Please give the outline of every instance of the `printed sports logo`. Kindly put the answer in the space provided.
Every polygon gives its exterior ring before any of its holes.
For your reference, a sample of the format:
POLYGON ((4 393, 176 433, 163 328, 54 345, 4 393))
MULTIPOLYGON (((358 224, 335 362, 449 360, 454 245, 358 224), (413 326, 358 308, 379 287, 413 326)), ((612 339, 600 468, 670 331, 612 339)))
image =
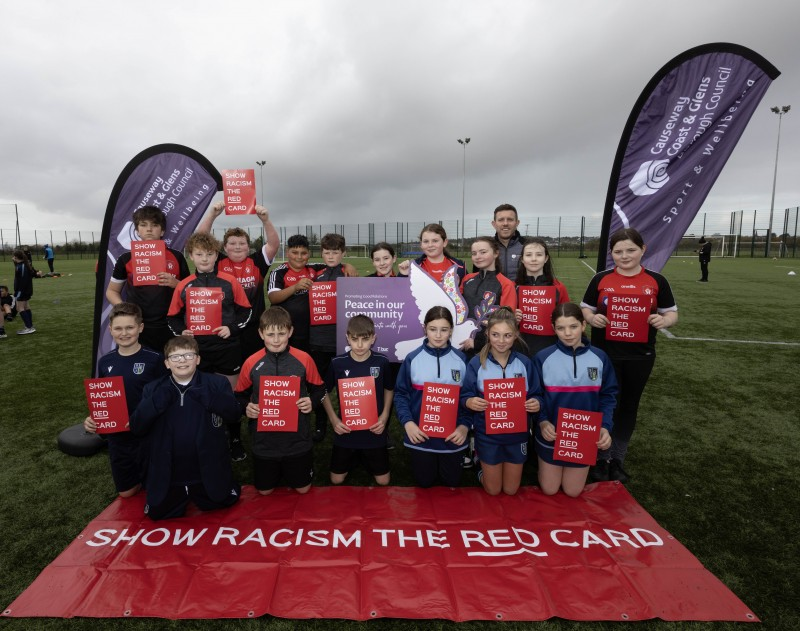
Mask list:
POLYGON ((670 179, 666 169, 669 164, 669 160, 655 160, 642 163, 638 170, 629 183, 629 187, 636 196, 644 196, 653 195, 667 183, 670 179))

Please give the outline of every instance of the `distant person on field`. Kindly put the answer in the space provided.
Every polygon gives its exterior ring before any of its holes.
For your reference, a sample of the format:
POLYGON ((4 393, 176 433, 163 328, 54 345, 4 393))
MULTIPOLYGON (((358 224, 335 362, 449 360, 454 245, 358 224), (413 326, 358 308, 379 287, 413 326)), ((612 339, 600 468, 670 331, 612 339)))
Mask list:
POLYGON ((45 244, 44 249, 44 259, 46 259, 49 267, 50 273, 54 273, 54 250, 49 244, 45 244))
POLYGON ((29 305, 29 301, 32 296, 33 290, 33 278, 37 276, 37 272, 32 266, 30 260, 22 249, 14 249, 12 256, 15 270, 14 281, 14 297, 19 314, 24 324, 24 328, 17 331, 18 335, 32 334, 37 330, 33 327, 32 314, 29 305))
POLYGON ((140 403, 130 419, 130 428, 134 434, 147 437, 146 514, 153 520, 183 517, 190 500, 202 511, 228 507, 239 501, 240 485, 234 480, 225 426, 226 421, 238 421, 242 411, 227 379, 221 376, 199 371, 200 357, 196 339, 184 335, 171 338, 164 347, 165 363, 171 373, 145 385, 140 403))
MULTIPOLYGON (((160 353, 142 346, 138 339, 144 325, 141 310, 136 304, 124 302, 113 307, 109 317, 110 334, 116 344, 116 348, 102 357, 98 363, 98 372, 101 377, 122 376, 129 417, 135 410, 141 399, 144 388, 148 383, 166 374, 163 357, 160 353)), ((129 430, 106 435, 113 481, 121 498, 131 497, 141 489, 144 476, 144 446, 141 438, 131 433, 129 430)), ((88 433, 97 433, 97 423, 89 416, 84 421, 84 430, 88 433)))
MULTIPOLYGON (((106 292, 106 299, 113 305, 123 301, 123 288, 129 301, 139 305, 142 310, 144 327, 139 339, 142 344, 160 352, 166 342, 174 336, 167 325, 167 315, 175 288, 179 281, 189 276, 189 268, 183 255, 180 251, 166 248, 166 271, 159 274, 158 285, 133 286, 133 266, 130 252, 123 253, 116 262, 106 292)), ((152 206, 145 206, 133 212, 133 224, 140 238, 145 241, 153 241, 162 240, 166 229, 166 217, 160 209, 152 206)))
POLYGON ((712 247, 711 242, 706 240, 702 235, 699 241, 700 247, 697 251, 701 270, 701 279, 697 282, 708 282, 708 265, 710 262, 712 247))

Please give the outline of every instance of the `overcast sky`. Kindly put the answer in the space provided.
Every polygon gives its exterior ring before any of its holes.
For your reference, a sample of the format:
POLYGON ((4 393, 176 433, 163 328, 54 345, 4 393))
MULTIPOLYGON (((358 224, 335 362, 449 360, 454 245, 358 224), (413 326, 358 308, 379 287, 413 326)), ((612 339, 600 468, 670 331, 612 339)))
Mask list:
MULTIPOLYGON (((304 1, 48 2, 27 0, 0 4, 0 90, 0 204, 18 204, 21 229, 99 230, 114 181, 131 158, 149 146, 168 142, 186 145, 205 155, 218 169, 253 168, 263 159, 264 200, 277 225, 454 219, 461 218, 463 149, 456 139, 471 137, 466 153, 466 219, 487 218, 500 202, 515 203, 524 222, 561 215, 600 216, 619 138, 631 108, 647 82, 664 63, 688 48, 720 40, 753 48, 783 72, 768 91, 702 210, 769 209, 778 125, 770 105, 794 105, 782 123, 776 209, 800 204, 800 49, 798 1, 572 1, 304 1)), ((14 229, 13 206, 0 205, 0 229, 14 229)))

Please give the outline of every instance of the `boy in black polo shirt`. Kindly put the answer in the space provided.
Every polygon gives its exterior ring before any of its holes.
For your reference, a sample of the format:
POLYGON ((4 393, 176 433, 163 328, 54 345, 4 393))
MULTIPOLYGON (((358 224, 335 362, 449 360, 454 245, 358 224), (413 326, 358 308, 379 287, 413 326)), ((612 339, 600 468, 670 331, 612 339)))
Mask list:
MULTIPOLYGON (((135 286, 133 280, 133 265, 130 252, 123 253, 116 262, 106 292, 106 299, 113 305, 123 301, 123 288, 126 293, 126 300, 136 304, 142 309, 144 328, 139 338, 140 343, 159 352, 163 350, 164 345, 173 335, 167 324, 167 316, 174 289, 179 281, 189 276, 189 269, 183 254, 170 248, 166 248, 166 271, 158 274, 158 285, 135 286)), ((143 241, 153 241, 162 240, 166 230, 166 217, 161 209, 151 206, 145 206, 133 212, 133 223, 136 231, 143 241)))
POLYGON ((269 495, 283 478, 286 484, 300 493, 306 493, 311 487, 313 472, 313 447, 309 414, 325 396, 325 389, 320 376, 310 356, 303 351, 289 346, 289 339, 293 333, 292 320, 288 312, 281 307, 272 307, 262 314, 259 324, 259 335, 264 340, 265 348, 251 356, 244 362, 235 391, 245 410, 245 414, 250 420, 254 467, 254 485, 260 494, 269 495), (297 402, 299 413, 297 430, 292 432, 272 431, 257 432, 256 421, 259 415, 259 384, 261 376, 300 376, 300 396, 297 402))
POLYGON ((379 485, 389 485, 390 474, 386 426, 391 413, 395 378, 387 357, 370 350, 376 338, 373 320, 364 315, 356 315, 348 321, 347 338, 351 351, 333 358, 327 371, 325 385, 329 392, 338 391, 338 381, 342 379, 374 376, 378 417, 373 425, 362 430, 352 430, 345 425, 335 411, 329 397, 325 397, 323 404, 335 433, 331 461, 330 479, 333 484, 341 484, 359 460, 379 485))

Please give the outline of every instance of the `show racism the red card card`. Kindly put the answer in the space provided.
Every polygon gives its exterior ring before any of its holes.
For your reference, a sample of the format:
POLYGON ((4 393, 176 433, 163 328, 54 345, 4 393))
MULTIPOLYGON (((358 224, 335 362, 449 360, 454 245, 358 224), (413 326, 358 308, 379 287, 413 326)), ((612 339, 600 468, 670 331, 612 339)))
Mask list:
POLYGON ((332 324, 336 324, 336 281, 321 281, 313 283, 309 291, 310 311, 311 317, 310 321, 311 325, 332 324))
POLYGON ((96 422, 98 434, 107 434, 127 431, 129 418, 123 379, 122 375, 103 378, 84 378, 84 384, 91 418, 96 422))
POLYGON ((602 413, 565 408, 559 408, 557 418, 553 460, 593 466, 596 462, 597 452, 596 444, 598 440, 602 423, 602 413))
POLYGON ((166 245, 164 241, 158 240, 156 241, 131 241, 131 247, 132 285, 137 286, 158 285, 158 274, 166 271, 166 245))
POLYGON ((554 335, 551 319, 552 312, 556 305, 556 288, 551 286, 518 286, 518 308, 522 311, 523 317, 519 324, 520 332, 536 335, 554 335))
POLYGON ((188 287, 186 291, 186 322, 187 328, 197 335, 212 335, 214 330, 222 325, 222 303, 224 296, 222 288, 216 287, 188 287))
POLYGON ((485 412, 486 434, 499 434, 528 432, 527 412, 525 408, 526 385, 523 377, 502 379, 484 379, 484 398, 489 404, 485 412))
POLYGON ((257 431, 262 432, 267 431, 296 432, 298 428, 299 410, 296 403, 300 397, 300 376, 261 376, 259 383, 259 415, 257 421, 257 431))
POLYGON ((224 190, 225 215, 243 215, 255 213, 256 191, 254 173, 254 169, 239 169, 237 170, 223 170, 222 175, 224 190))
POLYGON ((343 424, 352 430, 363 430, 375 425, 378 419, 377 402, 374 377, 370 376, 338 380, 338 388, 340 413, 343 424))
POLYGON ((419 422, 419 428, 430 437, 446 438, 454 432, 456 427, 460 392, 459 385, 432 383, 426 382, 423 386, 423 392, 419 422))
POLYGON ((615 341, 628 342, 647 342, 649 334, 648 318, 650 313, 651 303, 651 297, 646 295, 622 294, 608 294, 607 315, 609 322, 606 328, 606 339, 615 341))

